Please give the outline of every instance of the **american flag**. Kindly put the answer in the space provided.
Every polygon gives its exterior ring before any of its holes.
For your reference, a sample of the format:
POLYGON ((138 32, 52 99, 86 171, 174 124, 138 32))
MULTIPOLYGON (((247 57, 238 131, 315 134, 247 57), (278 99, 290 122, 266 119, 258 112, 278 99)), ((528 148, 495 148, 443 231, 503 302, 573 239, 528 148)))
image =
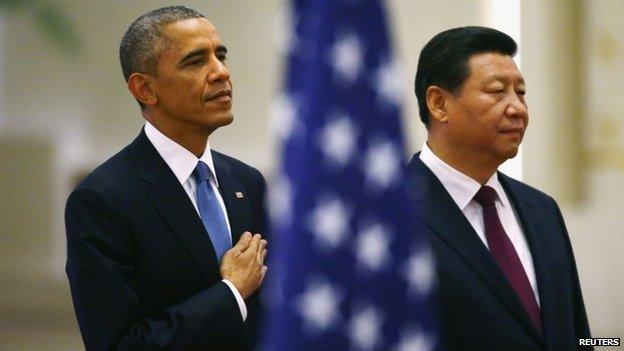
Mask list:
POLYGON ((294 2, 290 35, 284 46, 288 55, 285 87, 273 114, 274 125, 281 143, 281 164, 277 178, 270 187, 273 240, 269 265, 271 276, 265 286, 269 309, 265 325, 263 350, 395 350, 426 351, 435 349, 436 338, 431 325, 431 293, 435 283, 432 255, 421 233, 411 220, 413 216, 405 188, 403 163, 405 154, 400 117, 400 101, 403 94, 400 74, 391 53, 383 3, 371 0, 302 0, 294 2))

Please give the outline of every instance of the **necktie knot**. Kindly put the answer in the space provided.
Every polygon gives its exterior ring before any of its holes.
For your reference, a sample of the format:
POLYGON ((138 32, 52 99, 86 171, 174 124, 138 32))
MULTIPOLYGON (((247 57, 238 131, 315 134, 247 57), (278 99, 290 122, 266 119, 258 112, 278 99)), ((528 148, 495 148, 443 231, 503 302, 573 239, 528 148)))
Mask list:
POLYGON ((495 205, 496 196, 496 192, 492 187, 488 186, 482 186, 476 194, 475 193, 474 199, 484 207, 490 207, 495 205))
POLYGON ((201 161, 198 161, 197 165, 194 170, 193 174, 197 183, 201 183, 203 181, 209 181, 211 177, 211 172, 207 164, 201 161))

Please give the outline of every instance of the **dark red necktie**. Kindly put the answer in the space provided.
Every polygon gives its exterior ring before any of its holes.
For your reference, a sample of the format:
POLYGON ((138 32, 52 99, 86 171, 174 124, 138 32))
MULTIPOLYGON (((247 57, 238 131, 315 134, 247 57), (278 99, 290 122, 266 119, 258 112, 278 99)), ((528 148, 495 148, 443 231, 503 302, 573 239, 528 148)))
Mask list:
POLYGON ((495 205, 496 193, 494 189, 488 186, 482 186, 475 196, 474 199, 482 205, 485 232, 491 255, 498 264, 512 286, 537 329, 541 333, 541 321, 540 310, 538 306, 532 289, 525 271, 513 245, 506 233, 499 219, 495 205))

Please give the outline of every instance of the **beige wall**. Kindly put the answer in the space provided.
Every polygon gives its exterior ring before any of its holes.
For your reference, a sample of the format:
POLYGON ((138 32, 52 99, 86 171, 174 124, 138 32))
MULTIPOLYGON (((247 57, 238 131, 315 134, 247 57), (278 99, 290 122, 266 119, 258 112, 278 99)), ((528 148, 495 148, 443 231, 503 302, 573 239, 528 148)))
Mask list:
POLYGON ((620 267, 624 266, 624 218, 621 213, 624 208, 624 114, 624 89, 621 84, 624 79, 624 40, 621 35, 624 31, 624 2, 618 0, 558 1, 526 0, 523 4, 522 32, 524 73, 528 84, 528 95, 531 123, 525 140, 524 168, 526 181, 554 196, 561 205, 575 252, 592 331, 595 336, 611 337, 624 335, 624 286, 620 267))
MULTIPOLYGON (((170 3, 163 1, 48 1, 61 7, 81 36, 82 51, 67 56, 40 34, 27 11, 4 14, 0 19, 0 215, 3 243, 0 247, 0 315, 10 317, 0 319, 0 338, 7 349, 67 350, 81 349, 63 270, 64 252, 63 205, 74 177, 110 156, 134 138, 142 124, 138 109, 125 87, 117 60, 118 42, 129 23, 146 10, 170 3)), ((617 268, 622 265, 624 217, 619 214, 624 207, 624 122, 618 113, 624 112, 622 94, 624 42, 622 36, 623 1, 555 1, 525 0, 522 7, 522 54, 532 120, 525 144, 525 180, 560 198, 575 249, 594 333, 600 336, 622 336, 624 329, 622 280, 617 268)), ((236 0, 188 1, 188 5, 204 12, 214 22, 229 50, 229 61, 235 87, 235 124, 218 131, 211 139, 212 146, 253 164, 270 176, 275 165, 275 143, 267 131, 272 96, 279 90, 281 65, 275 43, 287 7, 285 0, 254 1, 236 0)), ((435 33, 454 26, 480 24, 483 20, 483 2, 444 0, 433 1, 393 0, 387 2, 399 59, 404 65, 405 111, 409 150, 417 151, 425 134, 417 115, 417 105, 412 93, 413 77, 420 48, 435 33)))

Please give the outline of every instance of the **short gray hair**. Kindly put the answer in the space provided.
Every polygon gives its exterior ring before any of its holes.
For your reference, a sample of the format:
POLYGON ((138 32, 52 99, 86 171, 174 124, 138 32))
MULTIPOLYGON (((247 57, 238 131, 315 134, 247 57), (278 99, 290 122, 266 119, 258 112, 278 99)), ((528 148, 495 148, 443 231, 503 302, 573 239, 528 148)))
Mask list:
POLYGON ((122 71, 126 82, 132 73, 155 73, 155 69, 161 52, 164 47, 165 39, 162 29, 165 25, 183 20, 197 18, 206 18, 203 14, 193 9, 187 8, 183 6, 170 6, 157 9, 149 12, 139 17, 131 24, 125 33, 120 43, 119 54, 122 71))

